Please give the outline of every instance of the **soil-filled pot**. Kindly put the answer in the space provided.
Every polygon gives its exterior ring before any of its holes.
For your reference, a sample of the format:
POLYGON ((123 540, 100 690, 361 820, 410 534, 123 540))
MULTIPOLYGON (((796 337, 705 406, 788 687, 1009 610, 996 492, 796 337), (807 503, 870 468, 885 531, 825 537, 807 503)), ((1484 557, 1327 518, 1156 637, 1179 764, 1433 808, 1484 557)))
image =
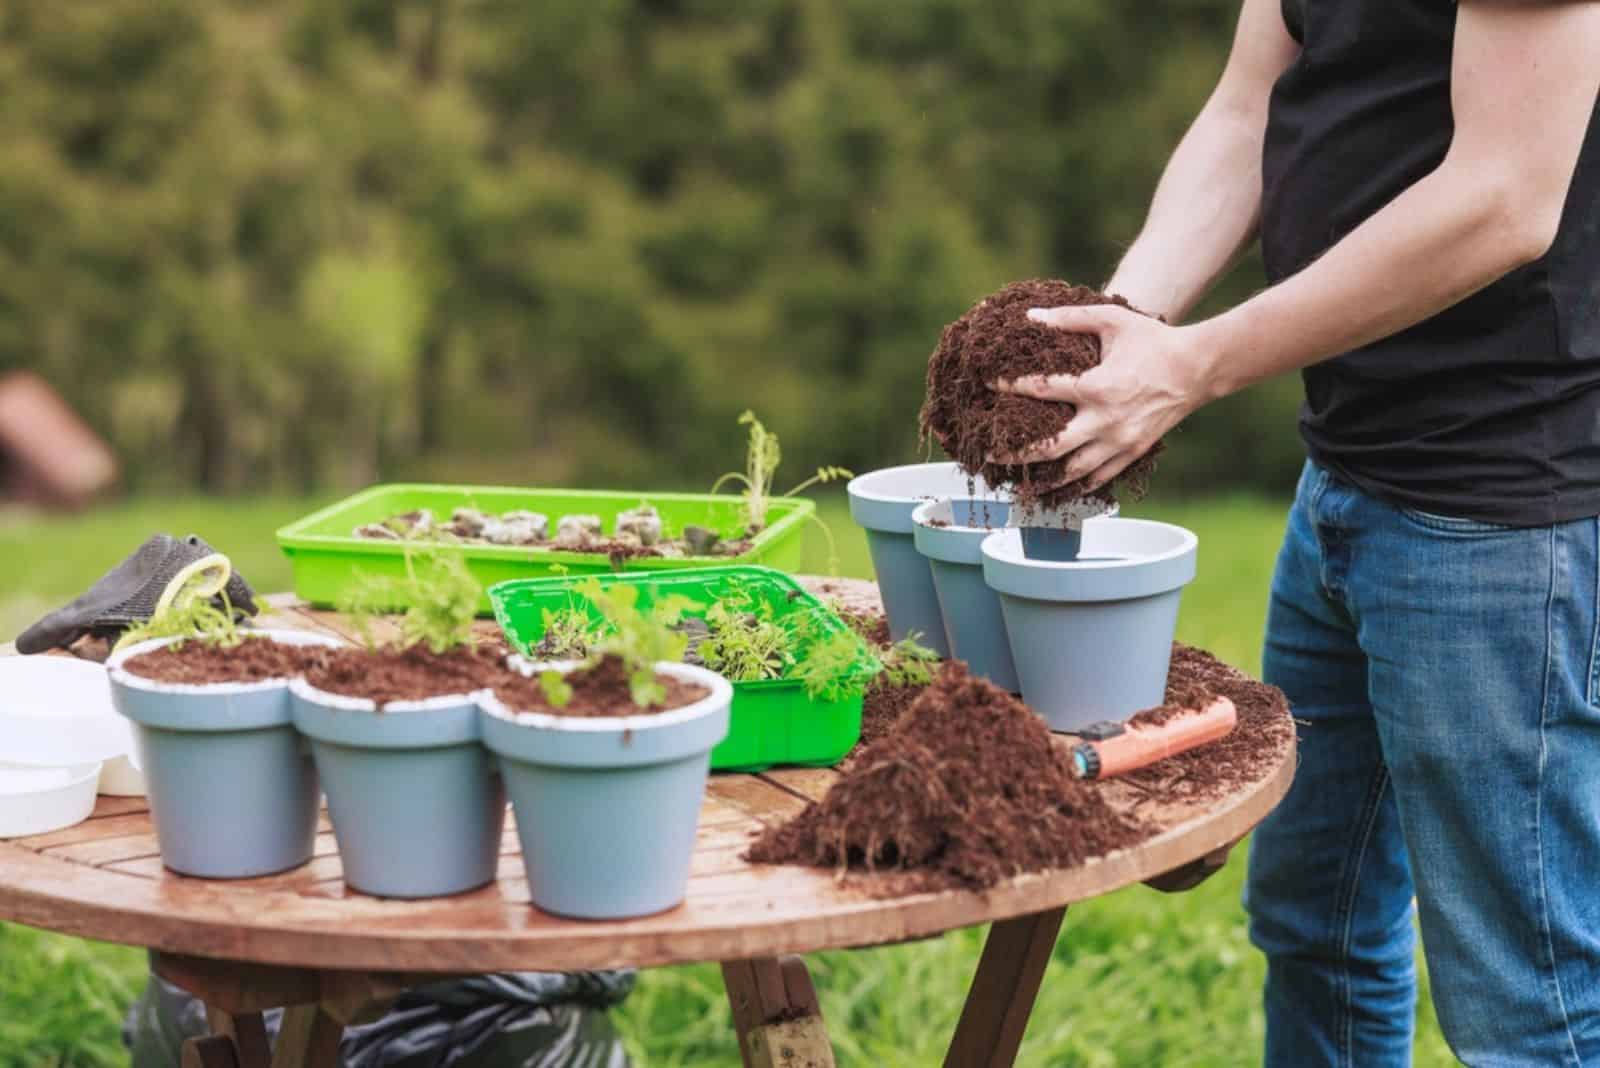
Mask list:
POLYGON ((892 638, 898 641, 915 631, 921 642, 944 656, 950 655, 939 602, 928 560, 916 549, 912 513, 925 501, 958 498, 1003 499, 980 481, 973 483, 953 462, 898 466, 867 473, 850 480, 847 489, 852 517, 865 531, 892 638))
POLYGON ((993 533, 982 542, 984 581, 998 593, 1023 698, 1058 731, 1074 731, 1097 721, 1123 721, 1136 712, 1162 704, 1182 589, 1195 575, 1197 540, 1193 533, 1178 526, 1145 520, 1100 517, 1084 523, 1082 553, 1073 563, 1031 559, 1024 555, 1018 529, 993 533))
MULTIPOLYGON (((624 700, 615 717, 583 717, 511 710, 493 693, 483 699, 483 743, 497 755, 514 809, 532 900, 543 911, 579 919, 615 919, 653 914, 676 906, 684 899, 712 748, 727 735, 732 688, 721 676, 693 665, 660 663, 656 672, 707 689, 707 696, 668 711, 637 715, 624 700)), ((518 666, 530 676, 551 668, 568 673, 580 665, 572 661, 518 666)))
POLYGON ((985 584, 981 544, 990 534, 1006 525, 1010 506, 1004 502, 961 498, 923 503, 913 513, 915 547, 928 561, 941 613, 950 656, 966 661, 972 673, 986 678, 1009 693, 1019 689, 998 595, 985 584))
POLYGON ((485 885, 495 878, 505 814, 505 793, 488 753, 480 746, 478 694, 390 702, 379 708, 372 699, 328 693, 299 678, 289 686, 295 725, 311 742, 340 853, 345 882, 354 890, 380 897, 419 898, 453 895, 485 885))
MULTIPOLYGON (((122 649, 107 662, 116 709, 135 724, 137 748, 164 865, 182 874, 210 878, 248 878, 291 869, 308 861, 312 855, 319 804, 318 780, 308 748, 292 726, 287 677, 259 681, 194 684, 162 682, 130 672, 127 661, 173 643, 161 638, 122 649)), ((248 640, 265 637, 290 646, 336 646, 334 640, 299 632, 263 631, 248 640)))

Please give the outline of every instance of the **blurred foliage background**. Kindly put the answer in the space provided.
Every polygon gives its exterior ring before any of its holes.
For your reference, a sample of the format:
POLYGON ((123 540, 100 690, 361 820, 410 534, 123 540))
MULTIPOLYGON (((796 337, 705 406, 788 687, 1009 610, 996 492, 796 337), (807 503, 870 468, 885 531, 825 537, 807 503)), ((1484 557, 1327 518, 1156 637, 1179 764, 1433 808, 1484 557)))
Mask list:
MULTIPOLYGON (((862 469, 914 458, 924 363, 943 325, 1006 280, 1043 274, 1098 284, 1136 232, 1160 167, 1222 68, 1237 0, 1171 0, 1131 5, 1092 0, 355 0, 95 0, 8 0, 0 27, 0 366, 40 370, 119 450, 133 491, 300 491, 402 477, 700 488, 743 457, 738 411, 753 406, 783 438, 791 474, 825 461, 862 469)), ((1246 394, 1194 418, 1163 462, 1162 491, 1288 487, 1302 456, 1292 428, 1298 385, 1288 380, 1246 394)), ((1261 283, 1253 258, 1228 278, 1218 299, 1237 298, 1261 283)))

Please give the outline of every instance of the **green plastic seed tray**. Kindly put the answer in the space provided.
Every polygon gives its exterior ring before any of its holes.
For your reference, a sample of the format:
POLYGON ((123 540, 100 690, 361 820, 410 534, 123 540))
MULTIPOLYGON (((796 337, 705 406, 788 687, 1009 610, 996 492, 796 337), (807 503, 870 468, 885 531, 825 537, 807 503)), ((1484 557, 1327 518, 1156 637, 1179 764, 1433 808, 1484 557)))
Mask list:
MULTIPOLYGON (((406 547, 400 542, 358 537, 352 532, 360 526, 426 507, 442 522, 458 507, 472 507, 494 515, 520 509, 547 514, 552 530, 561 515, 598 514, 607 533, 612 533, 616 514, 648 502, 660 512, 666 537, 676 537, 686 525, 706 526, 731 539, 741 531, 743 498, 735 495, 598 491, 399 483, 376 485, 287 525, 277 532, 278 544, 292 563, 294 592, 304 601, 332 607, 358 575, 399 576, 404 574, 406 547)), ((816 506, 802 498, 777 498, 770 500, 767 526, 753 539, 748 550, 739 556, 639 557, 622 562, 623 571, 654 571, 756 563, 794 572, 802 565, 804 525, 816 506)), ((460 549, 474 577, 485 587, 511 579, 615 572, 607 555, 532 547, 465 544, 460 549)), ((479 609, 486 614, 491 610, 486 597, 479 609)))
MULTIPOLYGON (((811 700, 800 682, 783 679, 734 683, 730 730, 726 739, 712 751, 713 769, 755 771, 778 765, 825 766, 835 764, 859 739, 864 690, 879 666, 863 641, 860 658, 846 669, 840 680, 847 696, 831 701, 811 700)), ((642 573, 601 576, 603 587, 625 582, 639 587, 642 608, 664 595, 683 595, 698 606, 687 613, 699 617, 714 603, 735 590, 749 595, 758 604, 772 605, 774 620, 790 627, 806 614, 814 615, 813 642, 850 628, 830 609, 800 587, 791 577, 770 568, 754 566, 726 566, 689 571, 642 573)), ((591 604, 573 591, 579 577, 503 581, 488 591, 495 615, 512 646, 526 656, 544 635, 544 611, 558 612, 571 606, 583 606, 592 620, 600 618, 591 604)), ((803 659, 808 647, 803 643, 797 652, 803 659)))

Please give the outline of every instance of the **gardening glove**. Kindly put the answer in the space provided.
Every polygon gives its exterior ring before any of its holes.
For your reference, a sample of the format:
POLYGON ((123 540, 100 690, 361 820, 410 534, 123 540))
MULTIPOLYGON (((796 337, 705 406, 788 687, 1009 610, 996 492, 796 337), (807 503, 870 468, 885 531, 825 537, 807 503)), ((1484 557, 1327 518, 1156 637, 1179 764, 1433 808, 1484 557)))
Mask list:
POLYGON ((1145 885, 1164 893, 1184 892, 1195 888, 1221 870, 1226 865, 1231 849, 1239 843, 1235 841, 1162 875, 1145 880, 1145 885))
MULTIPOLYGON (((25 630, 15 641, 17 652, 28 654, 68 647, 87 634, 113 639, 131 625, 149 620, 167 584, 187 565, 213 554, 216 550, 195 534, 182 539, 157 533, 70 604, 53 611, 25 630)), ((235 570, 224 591, 236 614, 252 616, 258 612, 251 586, 235 570)), ((221 596, 214 600, 221 609, 221 596)))

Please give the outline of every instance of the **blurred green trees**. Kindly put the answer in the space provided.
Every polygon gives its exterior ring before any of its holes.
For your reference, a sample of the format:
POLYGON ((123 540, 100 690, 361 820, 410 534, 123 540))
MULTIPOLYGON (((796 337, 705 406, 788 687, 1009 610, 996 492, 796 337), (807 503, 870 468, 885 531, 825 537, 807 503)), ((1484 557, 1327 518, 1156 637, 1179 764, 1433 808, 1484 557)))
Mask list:
MULTIPOLYGON (((306 486, 433 474, 521 481, 700 485, 742 454, 737 412, 753 406, 782 437, 794 471, 831 461, 861 469, 914 457, 924 363, 942 325, 1008 279, 1044 274, 1097 283, 1137 229, 1158 169, 1220 70, 1238 0, 1176 0, 1124 6, 1097 0, 254 0, 11 0, 0 15, 0 367, 35 366, 57 384, 119 446, 135 486, 306 486)), ((1161 484, 1282 483, 1297 467, 1293 383, 1279 383, 1198 417, 1169 454, 1161 484)), ((1259 283, 1250 263, 1225 287, 1236 296, 1259 283)))

